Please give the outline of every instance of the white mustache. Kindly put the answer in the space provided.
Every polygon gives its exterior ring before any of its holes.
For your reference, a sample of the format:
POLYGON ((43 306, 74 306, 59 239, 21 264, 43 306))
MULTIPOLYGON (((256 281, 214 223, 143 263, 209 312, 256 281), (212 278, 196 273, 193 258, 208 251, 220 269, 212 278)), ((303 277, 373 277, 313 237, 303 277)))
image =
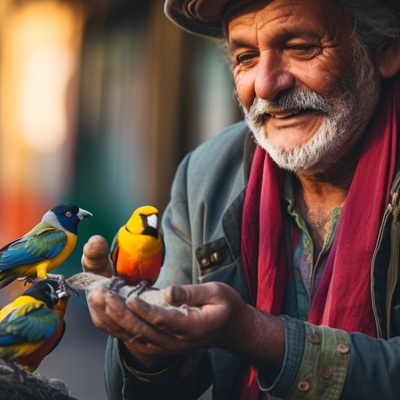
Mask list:
POLYGON ((332 108, 326 100, 320 95, 311 91, 297 90, 299 91, 288 93, 275 100, 267 100, 256 97, 250 109, 246 115, 247 119, 252 121, 256 126, 263 125, 267 116, 276 114, 277 110, 279 110, 279 114, 283 119, 283 117, 296 114, 302 110, 308 110, 327 115, 331 112, 332 108))

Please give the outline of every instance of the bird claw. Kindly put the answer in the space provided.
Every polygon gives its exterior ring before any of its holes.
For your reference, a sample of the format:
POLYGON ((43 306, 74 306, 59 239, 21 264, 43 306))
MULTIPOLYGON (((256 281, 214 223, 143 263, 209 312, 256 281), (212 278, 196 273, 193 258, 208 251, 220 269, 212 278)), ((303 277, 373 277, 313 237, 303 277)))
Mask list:
POLYGON ((109 290, 113 292, 118 293, 119 289, 125 285, 127 285, 126 284, 125 280, 119 277, 112 277, 110 280, 110 281, 106 286, 109 290))
MULTIPOLYGON (((59 285, 59 289, 57 292, 59 298, 65 297, 69 298, 72 294, 73 293, 77 294, 79 297, 79 292, 68 284, 64 276, 60 274, 47 274, 47 279, 53 279, 57 281, 59 285)), ((43 280, 43 278, 37 277, 22 277, 17 279, 19 280, 17 281, 24 281, 24 285, 25 287, 27 283, 33 284, 39 281, 43 280)))
POLYGON ((66 281, 64 276, 60 274, 47 274, 47 278, 57 280, 59 285, 59 289, 57 292, 59 298, 66 297, 70 298, 69 297, 74 293, 78 295, 79 295, 78 291, 69 285, 66 281))
POLYGON ((158 288, 154 288, 150 286, 148 282, 145 280, 143 280, 134 287, 127 295, 127 297, 128 297, 134 294, 138 297, 145 291, 148 290, 159 290, 158 288))
POLYGON ((17 278, 18 281, 22 281, 24 282, 24 286, 26 286, 27 283, 32 283, 30 284, 37 282, 39 280, 41 280, 41 278, 36 277, 32 277, 24 276, 26 277, 21 277, 17 278))

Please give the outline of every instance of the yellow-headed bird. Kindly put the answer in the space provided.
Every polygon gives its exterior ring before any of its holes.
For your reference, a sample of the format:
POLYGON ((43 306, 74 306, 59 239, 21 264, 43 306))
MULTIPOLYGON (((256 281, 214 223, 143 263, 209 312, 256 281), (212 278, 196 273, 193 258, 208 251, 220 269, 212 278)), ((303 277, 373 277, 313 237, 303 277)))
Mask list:
POLYGON ((34 364, 33 371, 43 358, 58 342, 62 335, 61 330, 57 337, 53 336, 58 332, 61 321, 59 314, 52 310, 59 301, 58 292, 59 287, 57 281, 49 279, 45 279, 37 282, 32 285, 20 296, 14 301, 4 307, 0 312, 0 358, 17 362, 25 365, 34 364), (49 340, 50 340, 46 354, 40 354, 36 353, 36 357, 28 358, 32 355, 49 340))
POLYGON ((151 286, 155 282, 160 272, 164 259, 165 252, 163 238, 157 227, 158 219, 158 211, 155 207, 149 206, 143 206, 136 209, 126 224, 120 228, 111 245, 111 255, 116 275, 124 279, 127 284, 134 286, 143 281, 147 281, 151 286))
POLYGON ((62 204, 53 208, 44 214, 42 221, 24 236, 13 241, 0 248, 0 289, 4 287, 19 277, 40 278, 45 279, 48 272, 52 270, 62 263, 70 254, 76 245, 78 224, 83 219, 92 216, 92 214, 72 204, 62 204))

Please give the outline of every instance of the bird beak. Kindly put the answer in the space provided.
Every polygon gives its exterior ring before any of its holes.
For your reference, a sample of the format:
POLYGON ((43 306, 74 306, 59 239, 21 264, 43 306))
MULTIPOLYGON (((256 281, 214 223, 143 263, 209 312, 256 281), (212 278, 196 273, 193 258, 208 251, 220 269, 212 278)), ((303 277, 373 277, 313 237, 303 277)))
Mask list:
POLYGON ((92 215, 91 213, 83 209, 79 208, 79 212, 77 214, 78 218, 81 220, 88 217, 91 217, 92 215))
POLYGON ((147 217, 147 222, 149 226, 157 229, 158 218, 156 214, 152 214, 147 217))

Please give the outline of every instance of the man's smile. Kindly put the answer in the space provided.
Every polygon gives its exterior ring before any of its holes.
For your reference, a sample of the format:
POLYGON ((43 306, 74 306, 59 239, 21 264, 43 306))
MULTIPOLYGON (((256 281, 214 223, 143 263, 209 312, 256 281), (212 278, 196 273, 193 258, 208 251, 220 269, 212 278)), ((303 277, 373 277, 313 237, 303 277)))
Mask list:
POLYGON ((268 113, 271 117, 279 119, 283 119, 298 114, 300 110, 297 107, 296 109, 290 110, 275 111, 271 111, 268 113))
POLYGON ((284 127, 297 125, 301 124, 303 125, 308 123, 311 117, 312 119, 318 116, 318 120, 322 116, 327 115, 327 113, 321 110, 317 110, 312 108, 304 108, 282 109, 270 109, 263 113, 257 115, 257 125, 261 127, 269 123, 273 123, 273 126, 280 127, 284 127))

